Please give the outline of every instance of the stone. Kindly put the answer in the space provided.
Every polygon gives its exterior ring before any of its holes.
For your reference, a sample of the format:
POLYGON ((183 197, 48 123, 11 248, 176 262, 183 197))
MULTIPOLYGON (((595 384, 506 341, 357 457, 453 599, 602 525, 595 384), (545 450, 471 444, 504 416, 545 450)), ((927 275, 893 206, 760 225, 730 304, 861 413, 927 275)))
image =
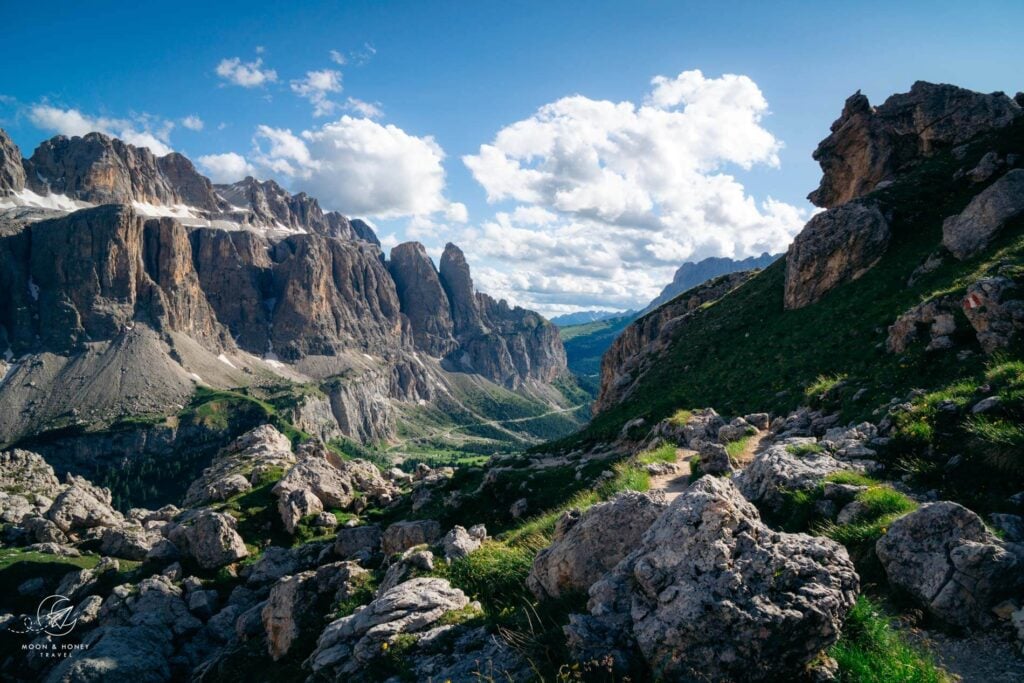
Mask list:
POLYGON ((1012 169, 972 199, 966 208, 958 215, 948 218, 944 221, 942 230, 943 234, 942 243, 956 258, 963 260, 978 254, 988 247, 1005 225, 1024 214, 1024 169, 1012 169))
POLYGON ((538 599, 557 598, 575 593, 584 593, 609 570, 635 549, 644 533, 665 509, 666 505, 663 497, 634 492, 623 492, 606 502, 596 504, 584 512, 572 511, 564 513, 558 522, 551 545, 538 553, 527 578, 527 586, 538 599))
POLYGON ((109 490, 95 486, 83 478, 68 474, 67 488, 58 495, 45 515, 65 533, 97 527, 112 527, 120 523, 122 516, 111 507, 112 498, 109 490))
POLYGON ((461 590, 452 587, 447 580, 436 578, 416 578, 396 586, 353 614, 331 622, 319 637, 316 647, 306 663, 314 675, 339 677, 356 673, 382 653, 382 646, 400 635, 414 637, 427 631, 446 613, 464 608, 471 602, 461 590))
POLYGON ((797 309, 817 302, 827 293, 841 284, 858 279, 878 261, 887 249, 891 234, 889 223, 876 204, 866 201, 853 201, 814 215, 794 240, 787 253, 784 304, 787 309, 797 309))
POLYGON ((739 440, 756 432, 756 428, 751 425, 743 418, 736 418, 729 423, 721 427, 718 431, 717 438, 719 443, 724 444, 739 440))
POLYGON ((0 130, 0 197, 5 197, 25 189, 25 173, 20 150, 5 131, 0 130))
POLYGON ((362 556, 369 557, 379 553, 381 549, 382 529, 377 525, 366 525, 340 529, 338 532, 333 547, 335 555, 344 559, 349 559, 362 556))
POLYGON ((278 510, 287 533, 295 534, 299 524, 305 517, 317 516, 324 511, 322 502, 313 492, 307 489, 297 489, 289 491, 286 495, 280 495, 278 499, 278 510))
POLYGON ((907 593, 937 617, 953 625, 964 627, 989 625, 993 619, 991 608, 1024 586, 1021 554, 993 535, 975 513, 956 503, 944 501, 925 505, 892 523, 886 532, 875 544, 875 550, 891 585, 907 593))
POLYGON ((756 510, 727 478, 704 477, 680 494, 645 533, 638 547, 590 589, 589 615, 572 615, 566 631, 570 647, 581 661, 635 649, 651 669, 655 678, 665 680, 792 680, 838 639, 846 615, 856 598, 860 582, 844 547, 830 539, 775 532, 762 523, 756 510))
POLYGON ((431 544, 441 536, 440 525, 437 521, 432 520, 399 521, 387 527, 383 534, 381 541, 381 548, 386 557, 417 546, 431 544))
POLYGON ((316 607, 319 598, 315 571, 308 571, 292 576, 284 577, 275 583, 261 612, 262 621, 266 634, 268 652, 273 660, 277 661, 287 654, 295 641, 304 631, 308 631, 320 621, 321 617, 316 607))
POLYGON ((156 544, 163 540, 159 534, 147 531, 141 527, 126 525, 104 529, 101 541, 100 552, 104 555, 114 556, 123 559, 140 561, 146 559, 156 544))
POLYGON ((282 506, 294 490, 307 489, 321 501, 322 509, 315 511, 338 509, 349 509, 358 500, 374 500, 385 504, 390 503, 397 491, 395 485, 386 479, 373 464, 365 460, 343 460, 320 444, 313 442, 300 449, 299 460, 274 487, 273 491, 282 506))
MULTIPOLYGON (((448 562, 465 557, 481 546, 483 540, 472 535, 462 526, 456 525, 442 538, 441 543, 445 558, 448 562)), ((483 536, 486 537, 486 531, 483 536)))
POLYGON ((524 516, 527 512, 529 508, 529 501, 525 498, 519 498, 509 507, 509 513, 514 519, 518 519, 524 516))
POLYGON ((972 406, 971 409, 972 414, 981 414, 989 412, 999 407, 1002 402, 1001 396, 996 395, 987 397, 979 401, 972 406))
POLYGON ((840 117, 831 125, 831 134, 819 144, 813 155, 823 172, 820 186, 807 197, 817 206, 833 208, 869 193, 909 164, 943 149, 952 149, 984 132, 1004 127, 1021 116, 1021 106, 1003 93, 982 94, 954 86, 917 81, 909 92, 893 95, 878 107, 872 107, 866 97, 858 91, 846 101, 840 117))
POLYGON ((393 561, 388 567, 377 591, 378 595, 382 595, 396 586, 412 578, 417 571, 430 572, 434 567, 434 554, 428 550, 409 549, 405 551, 393 561))
POLYGON ((765 430, 769 428, 770 421, 770 417, 768 413, 754 413, 743 416, 743 419, 754 427, 759 430, 765 430))
POLYGON ((709 442, 705 442, 700 445, 699 454, 699 469, 701 473, 710 475, 719 476, 728 475, 732 473, 734 469, 726 447, 722 444, 709 442))
POLYGON ((215 569, 230 564, 248 556, 244 542, 235 529, 236 523, 230 516, 209 510, 201 510, 187 525, 184 535, 187 545, 187 552, 203 569, 215 569))
POLYGON ((1002 532, 1004 540, 1015 543, 1024 543, 1024 516, 1002 513, 994 513, 989 516, 993 526, 997 529, 1002 532))
POLYGON ((888 329, 886 348, 890 353, 903 353, 911 344, 924 338, 928 340, 928 350, 941 345, 940 339, 947 338, 956 331, 955 314, 958 302, 952 297, 940 297, 916 305, 900 315, 888 329))
POLYGON ((789 451, 788 446, 807 443, 807 439, 797 438, 776 443, 758 454, 748 466, 734 477, 735 483, 746 498, 767 512, 772 513, 780 512, 786 504, 786 492, 799 491, 809 491, 817 487, 827 475, 843 470, 851 469, 850 465, 840 461, 825 452, 794 454, 789 451))
POLYGON ((22 526, 31 536, 38 543, 51 543, 64 544, 68 543, 68 538, 55 523, 43 517, 24 517, 21 522, 22 526))
POLYGON ((962 303, 963 312, 974 330, 979 343, 985 353, 991 354, 1000 349, 1012 347, 1019 339, 1024 327, 1024 292, 1017 281, 1001 276, 983 278, 969 285, 962 303))
MULTIPOLYGON (((20 449, 14 449, 0 452, 0 491, 22 495, 30 494, 51 499, 56 498, 63 488, 51 467, 40 454, 20 449)), ((2 155, 3 142, 5 135, 0 130, 0 155, 2 155)))

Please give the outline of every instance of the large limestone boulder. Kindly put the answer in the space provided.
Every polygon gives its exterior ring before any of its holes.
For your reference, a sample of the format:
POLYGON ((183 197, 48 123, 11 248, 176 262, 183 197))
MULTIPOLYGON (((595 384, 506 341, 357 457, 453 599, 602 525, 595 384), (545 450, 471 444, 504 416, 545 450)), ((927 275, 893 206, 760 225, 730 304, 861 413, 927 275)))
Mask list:
POLYGON ((623 492, 606 502, 597 504, 582 513, 578 510, 566 511, 558 521, 552 544, 538 553, 527 579, 527 585, 538 599, 556 598, 573 593, 583 593, 638 546, 643 534, 664 510, 667 505, 663 497, 634 492, 623 492))
POLYGON ((354 674, 382 653, 382 644, 389 643, 398 635, 420 635, 431 627, 446 613, 464 608, 469 604, 469 598, 460 590, 451 586, 447 580, 435 578, 416 578, 396 586, 353 614, 334 621, 320 635, 316 648, 307 662, 314 674, 340 676, 354 674))
POLYGON ((110 527, 119 525, 123 519, 122 515, 111 507, 112 497, 109 490, 94 485, 85 479, 69 474, 67 478, 67 488, 56 497, 46 516, 64 532, 75 531, 98 527, 110 527))
POLYGON ((333 548, 336 555, 344 559, 357 558, 368 558, 380 552, 381 545, 382 529, 376 524, 353 527, 347 527, 339 530, 333 548))
POLYGON ((100 552, 104 555, 125 559, 140 561, 145 559, 157 544, 162 540, 162 536, 157 532, 148 530, 140 526, 126 524, 122 526, 104 529, 101 539, 100 552))
POLYGON ((961 213, 944 221, 942 244, 957 258, 962 260, 975 255, 987 248, 1006 224, 1024 214, 1024 169, 1014 169, 1007 173, 975 197, 961 213))
POLYGON ((226 499, 250 489, 254 480, 264 473, 274 470, 284 470, 296 463, 290 441, 273 426, 266 424, 246 432, 221 451, 199 478, 192 482, 184 499, 185 507, 195 507, 226 499))
POLYGON ((0 491, 15 493, 40 495, 52 499, 58 495, 63 488, 51 467, 40 454, 20 449, 14 449, 0 453, 0 491))
POLYGON ((315 514, 322 510, 341 509, 361 509, 369 501, 375 501, 380 504, 389 504, 398 492, 397 487, 382 475, 377 467, 365 460, 343 460, 319 443, 311 443, 300 449, 299 460, 274 487, 284 523, 293 533, 297 515, 315 514), (319 511, 309 498, 313 496, 320 501, 319 511), (296 491, 305 491, 309 493, 296 495, 296 491))
POLYGON ((982 94, 954 86, 918 81, 909 92, 893 95, 878 107, 872 107, 867 98, 858 91, 846 101, 841 116, 831 125, 831 134, 820 143, 813 156, 821 165, 823 176, 819 187, 808 198, 818 206, 828 208, 837 206, 870 192, 882 181, 890 179, 903 167, 917 159, 966 142, 980 133, 1005 126, 1021 115, 1021 105, 1003 93, 982 94))
POLYGON ((883 537, 877 541, 875 549, 891 585, 907 592, 936 616, 949 623, 960 626, 985 626, 993 621, 992 607, 1024 587, 1024 546, 1004 543, 987 529, 978 515, 956 503, 944 501, 926 505, 894 522, 883 537))
POLYGON ((261 612, 261 616, 266 635, 268 651, 272 659, 276 661, 287 654, 295 640, 306 630, 322 618, 316 609, 318 598, 318 585, 315 571, 307 571, 296 575, 284 577, 275 583, 261 612))
POLYGON ((791 452, 791 447, 816 441, 810 437, 794 437, 774 444, 757 455, 753 461, 733 479, 745 498, 767 512, 779 512, 785 505, 787 492, 808 491, 818 486, 826 475, 850 468, 850 464, 839 461, 826 452, 803 452, 799 454, 791 452))
POLYGON ((184 545, 184 549, 203 569, 215 569, 229 564, 248 556, 248 551, 241 536, 237 533, 235 520, 230 516, 207 509, 202 510, 191 519, 186 521, 183 528, 171 536, 171 540, 177 544, 184 545))
POLYGON ((441 535, 441 528, 439 523, 433 520, 399 521, 387 527, 383 534, 381 541, 382 551, 386 557, 420 545, 428 545, 439 539, 441 535))
POLYGON ((836 286, 859 278, 871 268, 884 253, 890 240, 891 232, 888 222, 876 204, 858 200, 815 215, 793 241, 787 253, 784 301, 786 309, 796 309, 816 302, 836 286))
POLYGON ((658 680, 794 680, 810 662, 837 640, 846 614, 855 601, 860 581, 843 546, 828 539, 773 531, 761 522, 757 512, 729 480, 705 476, 679 496, 647 531, 640 546, 590 590, 589 616, 573 615, 567 630, 570 646, 581 659, 599 658, 611 653, 639 652, 658 680))

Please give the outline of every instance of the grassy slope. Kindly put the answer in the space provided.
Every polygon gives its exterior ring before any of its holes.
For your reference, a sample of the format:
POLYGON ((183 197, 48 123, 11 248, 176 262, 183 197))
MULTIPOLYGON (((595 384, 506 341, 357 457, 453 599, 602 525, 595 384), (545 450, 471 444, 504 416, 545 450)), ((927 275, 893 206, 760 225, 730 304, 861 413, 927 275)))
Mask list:
POLYGON ((923 163, 893 186, 874 193, 884 207, 893 211, 893 240, 885 256, 862 278, 834 289, 819 302, 799 310, 785 311, 782 303, 785 263, 781 260, 731 294, 701 312, 681 330, 671 348, 640 381, 631 396, 620 405, 596 417, 586 430, 554 446, 566 446, 612 437, 625 422, 640 415, 657 421, 680 407, 711 406, 731 414, 768 409, 778 413, 808 402, 803 390, 824 374, 849 378, 839 406, 848 418, 867 417, 875 407, 914 388, 933 389, 960 377, 981 377, 983 366, 980 352, 965 362, 958 362, 954 354, 926 354, 919 344, 900 357, 884 350, 887 327, 904 311, 932 294, 960 292, 998 259, 1024 264, 1023 224, 1012 225, 993 248, 980 257, 962 263, 949 261, 911 286, 906 285, 911 272, 940 246, 942 219, 959 212, 981 188, 950 180, 957 168, 970 167, 987 150, 1024 151, 1024 125, 1017 125, 990 139, 976 142, 961 162, 944 153, 923 163), (851 396, 860 388, 867 389, 855 403, 851 396))

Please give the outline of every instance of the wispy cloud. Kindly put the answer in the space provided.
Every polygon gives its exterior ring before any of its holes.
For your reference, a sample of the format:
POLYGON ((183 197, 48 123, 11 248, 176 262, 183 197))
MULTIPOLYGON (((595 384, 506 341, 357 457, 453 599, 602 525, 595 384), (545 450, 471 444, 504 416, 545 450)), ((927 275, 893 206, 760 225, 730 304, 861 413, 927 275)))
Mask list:
POLYGON ((216 74, 229 84, 235 85, 246 88, 252 88, 261 87, 268 83, 277 82, 277 74, 275 70, 263 68, 263 61, 260 57, 251 62, 244 62, 238 57, 224 59, 216 66, 216 74))

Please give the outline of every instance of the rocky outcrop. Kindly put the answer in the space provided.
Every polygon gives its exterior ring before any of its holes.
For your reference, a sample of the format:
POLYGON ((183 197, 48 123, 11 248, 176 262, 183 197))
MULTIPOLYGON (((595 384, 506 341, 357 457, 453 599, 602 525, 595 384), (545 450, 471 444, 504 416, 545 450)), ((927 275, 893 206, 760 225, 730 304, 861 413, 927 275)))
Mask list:
POLYGON ((799 491, 808 492, 818 487, 826 476, 839 471, 851 469, 851 465, 837 459, 827 452, 800 451, 799 446, 816 443, 812 437, 795 437, 777 441, 756 456, 750 464, 735 477, 735 483, 746 499, 754 503, 767 513, 777 513, 785 507, 788 495, 799 491))
POLYGON ((845 617, 857 595, 859 580, 845 549, 830 539, 775 532, 761 522, 756 510, 728 480, 705 476, 680 495, 645 533, 641 545, 590 590, 589 615, 573 615, 566 629, 570 646, 581 662, 613 655, 618 662, 627 661, 636 651, 657 678, 665 680, 793 680, 813 660, 837 640, 845 617))
POLYGON ((980 133, 1007 125, 1021 115, 1021 106, 1003 93, 982 94, 954 86, 918 81, 908 93, 893 95, 878 107, 872 107, 866 97, 858 91, 846 101, 841 116, 832 124, 831 134, 820 143, 813 156, 822 167, 823 175, 820 185, 808 198, 817 206, 832 208, 864 195, 914 160, 963 143, 980 133))
POLYGON ((975 255, 987 248, 1006 224, 1024 214, 1024 169, 1015 169, 1008 172, 983 191, 974 197, 968 205, 960 214, 946 219, 943 224, 942 244, 957 258, 963 260, 975 255))
POLYGON ((892 353, 902 353, 913 343, 919 341, 927 341, 926 350, 939 350, 951 348, 953 344, 951 336, 956 330, 955 312, 957 303, 953 297, 939 297, 918 304, 899 316, 889 328, 886 343, 887 350, 892 353))
POLYGON ((738 287, 755 275, 755 270, 728 274, 709 281, 689 291, 634 322, 622 332, 602 358, 600 392, 593 408, 595 415, 617 404, 626 398, 639 378, 671 343, 676 333, 703 305, 716 300, 738 287))
POLYGON ((975 332, 979 343, 986 353, 991 354, 1000 349, 1012 347, 1024 332, 1024 291, 1018 281, 1005 276, 998 275, 984 278, 969 285, 962 304, 964 313, 975 332))
POLYGON ((784 303, 787 309, 796 309, 816 302, 837 286, 860 277, 879 260, 887 248, 891 233, 888 221, 876 205, 865 202, 851 202, 815 215, 793 241, 786 255, 786 273, 784 303))
POLYGON ((390 252, 389 270, 394 280, 403 314, 409 319, 417 348, 437 358, 443 357, 456 348, 449 303, 433 264, 421 243, 407 242, 395 246, 390 252))
POLYGON ((67 487, 56 498, 47 513, 47 518, 56 524, 59 529, 65 533, 98 527, 108 527, 117 525, 122 519, 122 515, 111 507, 112 496, 108 489, 97 487, 83 478, 69 475, 67 481, 67 487))
POLYGON ((58 136, 43 142, 25 163, 28 186, 40 195, 53 193, 96 204, 143 202, 149 204, 171 206, 183 204, 205 210, 216 211, 219 203, 211 183, 197 172, 189 160, 177 153, 158 158, 147 148, 134 146, 100 133, 90 133, 81 137, 58 136))
POLYGON ((439 539, 441 535, 441 529, 439 523, 433 520, 417 520, 415 521, 402 521, 392 524, 385 529, 381 542, 381 547, 385 556, 390 556, 420 545, 428 545, 439 539))
POLYGON ((239 437, 217 455, 210 466, 190 486, 182 503, 187 507, 195 507, 225 500, 233 496, 251 489, 254 481, 258 482, 273 472, 287 469, 295 463, 290 441, 272 425, 261 425, 239 437))
POLYGON ((353 674, 382 654, 387 649, 381 647, 400 635, 415 638, 429 629, 446 613, 464 608, 470 603, 461 590, 452 587, 447 580, 435 578, 417 578, 396 586, 353 614, 332 622, 319 637, 316 648, 307 663, 314 674, 339 676, 353 674))
POLYGON ((538 553, 527 578, 527 585, 538 599, 558 598, 576 593, 582 594, 638 546, 645 532, 667 506, 663 498, 635 492, 623 492, 606 502, 597 504, 583 512, 571 510, 564 513, 557 523, 551 545, 538 553))
POLYGON ((13 193, 21 191, 25 186, 25 175, 20 151, 5 131, 0 130, 0 198, 13 193))
POLYGON ((875 549, 891 585, 905 591, 936 616, 951 624, 964 627, 990 625, 994 620, 992 606, 1024 589, 1024 546, 1004 543, 987 529, 979 516, 954 502, 940 502, 926 505, 892 523, 883 537, 877 541, 875 549))
POLYGON ((215 569, 230 564, 248 556, 248 551, 241 536, 237 532, 235 519, 228 515, 205 509, 199 511, 191 518, 169 533, 169 539, 185 553, 191 557, 204 569, 215 569))
POLYGON ((291 195, 273 180, 260 181, 250 176, 233 184, 214 185, 218 197, 232 206, 251 211, 252 217, 245 217, 256 225, 280 226, 295 231, 308 231, 345 240, 362 239, 352 228, 347 218, 335 212, 323 213, 317 200, 303 193, 291 195))

